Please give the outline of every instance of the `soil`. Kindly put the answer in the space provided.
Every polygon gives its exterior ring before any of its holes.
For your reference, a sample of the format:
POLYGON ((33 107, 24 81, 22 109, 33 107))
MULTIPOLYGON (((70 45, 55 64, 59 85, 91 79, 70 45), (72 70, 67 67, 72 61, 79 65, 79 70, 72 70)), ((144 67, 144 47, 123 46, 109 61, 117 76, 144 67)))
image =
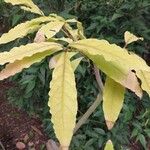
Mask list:
POLYGON ((0 150, 2 150, 5 148, 5 150, 17 150, 16 144, 20 146, 21 145, 25 146, 25 150, 31 149, 34 150, 42 150, 48 140, 48 138, 44 132, 41 121, 37 118, 32 117, 30 116, 25 112, 13 106, 8 102, 6 97, 6 93, 9 88, 13 86, 12 83, 6 82, 7 81, 0 83, 0 150), (2 144, 4 148, 2 149, 2 144))

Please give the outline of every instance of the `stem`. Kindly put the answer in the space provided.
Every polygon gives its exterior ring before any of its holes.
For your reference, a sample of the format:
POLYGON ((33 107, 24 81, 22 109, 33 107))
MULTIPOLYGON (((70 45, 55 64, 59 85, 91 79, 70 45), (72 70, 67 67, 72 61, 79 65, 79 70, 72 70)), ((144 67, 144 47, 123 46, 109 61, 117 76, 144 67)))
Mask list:
POLYGON ((78 122, 75 127, 74 132, 75 134, 76 132, 82 125, 86 123, 87 120, 90 116, 95 110, 99 105, 102 99, 101 95, 99 93, 95 101, 94 102, 87 111, 78 122))
POLYGON ((99 93, 95 101, 94 102, 87 111, 78 122, 75 127, 74 132, 75 134, 76 132, 82 125, 86 123, 87 120, 90 116, 100 104, 102 100, 103 87, 105 87, 103 85, 99 71, 99 69, 95 66, 94 65, 94 70, 96 79, 99 87, 99 93))

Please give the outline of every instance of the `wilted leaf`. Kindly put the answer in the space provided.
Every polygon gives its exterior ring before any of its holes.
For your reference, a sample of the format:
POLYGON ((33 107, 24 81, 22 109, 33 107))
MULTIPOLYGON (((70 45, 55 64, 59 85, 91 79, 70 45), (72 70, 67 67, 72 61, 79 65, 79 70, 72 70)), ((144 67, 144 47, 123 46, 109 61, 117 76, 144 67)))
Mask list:
POLYGON ((109 130, 113 127, 115 122, 118 118, 120 112, 123 106, 124 99, 125 89, 124 87, 108 77, 107 77, 104 88, 103 97, 103 109, 106 122, 107 126, 109 130))
POLYGON ((31 11, 30 12, 38 14, 43 15, 43 12, 31 1, 33 0, 3 0, 7 3, 11 3, 13 5, 17 5, 21 6, 21 8, 27 11, 31 11))
POLYGON ((126 45, 127 45, 135 41, 140 40, 145 40, 141 37, 138 37, 128 31, 126 31, 124 35, 124 37, 126 45))
POLYGON ((112 143, 110 139, 106 144, 105 149, 103 150, 114 150, 113 144, 112 143))
POLYGON ((39 43, 33 43, 18 47, 16 47, 12 48, 9 52, 4 52, 0 53, 0 65, 2 65, 9 62, 10 63, 12 63, 17 60, 21 60, 25 57, 30 57, 35 54, 41 52, 43 52, 49 50, 53 50, 51 51, 55 50, 58 51, 56 50, 60 50, 62 49, 61 45, 57 44, 58 43, 48 42, 43 42, 39 43))
POLYGON ((75 126, 77 110, 77 93, 76 89, 74 72, 71 66, 70 59, 69 61, 68 53, 62 53, 53 72, 52 80, 50 84, 50 91, 49 93, 50 99, 48 103, 49 108, 50 106, 50 111, 52 115, 52 121, 54 125, 54 129, 57 137, 62 147, 66 147, 66 149, 68 149, 73 133, 74 128, 75 126))
POLYGON ((48 21, 54 20, 50 17, 38 17, 40 18, 33 19, 29 21, 27 21, 24 23, 22 23, 16 26, 7 33, 4 33, 0 38, 0 44, 4 44, 12 41, 18 38, 22 38, 28 34, 38 30, 41 26, 40 24, 46 22, 50 22, 48 21))

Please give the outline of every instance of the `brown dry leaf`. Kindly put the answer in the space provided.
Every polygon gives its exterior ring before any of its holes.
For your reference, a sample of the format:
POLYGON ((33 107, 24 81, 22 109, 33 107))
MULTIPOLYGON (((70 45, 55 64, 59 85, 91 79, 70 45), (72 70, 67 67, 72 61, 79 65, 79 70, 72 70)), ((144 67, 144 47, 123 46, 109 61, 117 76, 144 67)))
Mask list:
POLYGON ((134 92, 135 92, 135 94, 141 98, 143 94, 142 90, 139 83, 137 78, 134 72, 130 71, 128 74, 126 81, 122 81, 125 82, 123 84, 127 86, 125 87, 127 87, 134 92))

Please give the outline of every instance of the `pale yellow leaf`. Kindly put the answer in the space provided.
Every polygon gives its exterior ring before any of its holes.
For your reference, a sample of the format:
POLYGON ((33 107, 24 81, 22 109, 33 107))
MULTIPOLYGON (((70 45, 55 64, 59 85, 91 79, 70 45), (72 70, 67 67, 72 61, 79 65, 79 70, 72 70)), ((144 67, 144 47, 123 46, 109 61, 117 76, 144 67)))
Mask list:
POLYGON ((33 43, 25 45, 19 47, 15 47, 13 48, 8 52, 4 52, 0 53, 0 65, 2 65, 9 62, 10 63, 12 63, 17 60, 21 60, 25 57, 29 57, 37 53, 42 52, 49 50, 55 50, 57 51, 62 49, 61 45, 57 44, 58 43, 46 42, 43 42, 39 43, 33 43))
POLYGON ((75 127, 77 110, 77 92, 76 88, 74 72, 71 65, 67 52, 63 53, 62 53, 53 72, 52 80, 50 84, 50 90, 49 94, 50 100, 49 98, 48 106, 50 107, 50 111, 52 115, 52 121, 54 125, 54 129, 57 137, 61 145, 61 147, 68 149, 70 142, 72 138, 74 127, 75 127))
POLYGON ((144 61, 139 57, 134 54, 129 54, 127 51, 120 47, 114 44, 110 44, 106 41, 105 40, 89 39, 84 39, 86 40, 81 40, 77 42, 73 43, 70 44, 70 47, 77 49, 85 55, 89 57, 97 66, 100 69, 105 73, 111 78, 122 85, 128 88, 134 92, 140 97, 142 96, 142 91, 140 87, 137 79, 135 75, 131 70, 148 69, 148 67, 144 61))
POLYGON ((41 53, 34 54, 34 55, 30 57, 26 57, 21 60, 18 60, 13 63, 11 63, 7 64, 5 68, 0 72, 0 80, 2 80, 14 75, 17 73, 21 72, 24 68, 29 68, 32 64, 42 61, 46 56, 50 55, 56 51, 53 51, 49 49, 49 50, 46 51, 41 53))
POLYGON ((33 13, 40 14, 38 15, 43 15, 43 12, 37 7, 38 6, 34 4, 32 0, 3 0, 7 3, 11 3, 13 5, 17 5, 21 6, 21 8, 27 11, 29 11, 33 13))
POLYGON ((150 97, 150 71, 140 70, 136 72, 136 74, 141 81, 143 83, 141 85, 143 90, 147 92, 149 95, 150 97))
POLYGON ((111 140, 108 140, 105 146, 105 149, 103 150, 114 150, 113 144, 112 144, 111 140))
POLYGON ((138 37, 128 31, 126 31, 124 35, 124 37, 126 45, 127 45, 138 40, 145 40, 141 37, 138 37))
POLYGON ((54 22, 47 23, 47 24, 42 26, 39 30, 39 32, 43 33, 48 39, 54 37, 52 36, 56 35, 56 33, 58 33, 63 26, 64 24, 64 22, 58 21, 52 21, 54 22))
POLYGON ((71 62, 72 67, 74 71, 76 70, 83 58, 84 57, 80 57, 76 59, 75 59, 72 61, 71 62))
POLYGON ((53 18, 49 17, 38 17, 40 18, 33 19, 29 21, 27 21, 24 23, 22 23, 16 26, 7 33, 4 33, 0 38, 0 44, 4 44, 12 41, 18 38, 22 38, 28 34, 38 30, 41 26, 40 24, 46 22, 48 22, 54 20, 53 18))
POLYGON ((108 129, 111 130, 114 125, 115 122, 118 118, 120 112, 123 106, 125 90, 125 87, 124 87, 110 78, 108 77, 107 77, 104 88, 103 97, 103 107, 104 115, 108 129))

